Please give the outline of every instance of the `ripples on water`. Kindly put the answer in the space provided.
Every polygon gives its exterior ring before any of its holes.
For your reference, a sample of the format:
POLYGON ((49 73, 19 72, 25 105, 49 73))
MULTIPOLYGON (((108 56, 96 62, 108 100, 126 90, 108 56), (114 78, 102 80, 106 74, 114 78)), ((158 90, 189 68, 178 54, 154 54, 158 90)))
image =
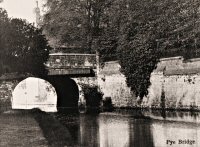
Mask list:
POLYGON ((135 119, 135 111, 117 111, 119 112, 114 112, 95 114, 57 114, 56 117, 66 128, 70 132, 72 140, 74 146, 97 147, 155 147, 160 147, 171 146, 167 142, 167 140, 175 141, 174 147, 176 146, 181 147, 193 146, 198 147, 200 146, 200 118, 199 113, 181 112, 166 112, 163 119, 161 111, 147 112, 142 112, 153 119, 135 119), (193 140, 196 142, 192 145, 184 144, 178 144, 178 139, 186 139, 193 140), (197 139, 199 135, 199 140, 197 139))

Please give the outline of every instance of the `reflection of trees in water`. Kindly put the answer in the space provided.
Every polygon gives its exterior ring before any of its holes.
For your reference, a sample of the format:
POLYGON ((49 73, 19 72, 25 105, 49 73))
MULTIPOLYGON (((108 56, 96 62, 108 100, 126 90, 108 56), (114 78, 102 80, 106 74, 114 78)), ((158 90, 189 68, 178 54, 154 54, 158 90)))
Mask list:
MULTIPOLYGON (((58 117, 54 117, 50 114, 47 114, 43 112, 37 110, 34 114, 33 113, 35 119, 38 123, 43 132, 44 136, 48 142, 49 146, 74 146, 74 145, 76 142, 76 140, 74 140, 74 136, 72 132, 72 131, 69 130, 70 127, 66 127, 66 124, 65 126, 56 119, 58 117)), ((77 130, 73 128, 73 132, 77 132, 77 130)), ((59 117, 61 117, 60 115, 59 117)))
POLYGON ((133 119, 129 117, 121 115, 101 115, 99 119, 100 137, 100 142, 101 146, 105 146, 119 147, 123 146, 138 147, 154 147, 153 138, 151 130, 151 122, 150 120, 140 119, 133 119))
POLYGON ((165 120, 166 116, 166 110, 162 109, 161 111, 161 115, 165 120))
POLYGON ((69 131, 71 138, 71 143, 73 143, 73 145, 82 146, 89 146, 93 147, 100 146, 110 146, 119 147, 123 146, 146 147, 154 147, 154 145, 151 127, 151 120, 139 119, 133 119, 125 116, 115 115, 101 115, 82 114, 78 115, 68 115, 58 116, 61 118, 58 118, 62 124, 64 124, 68 131, 69 131))
POLYGON ((163 118, 167 120, 172 120, 172 119, 176 121, 179 120, 186 121, 190 121, 188 122, 194 121, 194 122, 198 121, 200 117, 199 112, 191 111, 181 111, 175 110, 177 111, 173 110, 151 110, 153 111, 146 112, 144 113, 148 116, 152 117, 163 118))
POLYGON ((80 128, 80 122, 79 115, 80 114, 71 112, 70 114, 60 113, 57 114, 56 117, 59 121, 59 122, 63 124, 69 132, 71 136, 71 141, 69 141, 74 143, 72 144, 76 144, 78 143, 78 139, 80 128))
POLYGON ((126 118, 126 117, 115 115, 101 115, 99 118, 99 125, 100 139, 100 143, 102 147, 114 147, 129 146, 129 119, 126 118))
POLYGON ((146 120, 140 119, 142 120, 137 119, 139 120, 134 120, 132 121, 134 122, 130 121, 130 126, 129 135, 130 133, 129 141, 129 143, 130 141, 129 146, 134 147, 154 147, 153 137, 151 127, 151 122, 150 120, 146 120))
POLYGON ((92 115, 85 115, 81 116, 80 114, 80 132, 79 145, 84 146, 96 147, 99 146, 100 142, 99 144, 99 128, 98 119, 98 115, 94 115, 96 114, 92 115))
POLYGON ((190 116, 194 118, 195 120, 199 117, 199 113, 197 112, 191 111, 190 114, 190 116))
MULTIPOLYGON (((142 119, 137 119, 130 117, 128 113, 122 113, 124 114, 116 113, 103 113, 99 115, 97 114, 64 114, 59 114, 57 118, 61 124, 64 124, 65 128, 56 121, 56 120, 49 116, 47 118, 41 117, 36 119, 40 121, 44 121, 39 125, 44 125, 41 128, 47 136, 48 141, 53 144, 62 142, 62 144, 76 146, 89 146, 93 147, 100 146, 105 147, 109 146, 114 147, 128 146, 133 147, 143 147, 166 146, 166 139, 173 139, 178 136, 181 138, 189 138, 197 141, 196 129, 200 126, 194 123, 173 122, 165 120, 163 121, 158 120, 142 119), (49 127, 46 122, 51 122, 49 127), (56 135, 54 134, 60 134, 63 136, 56 135), (57 129, 56 127, 60 127, 57 129), (52 134, 52 130, 54 131, 52 134), (51 141, 54 140, 55 142, 51 141)), ((174 116, 175 114, 178 115, 183 115, 182 111, 180 114, 177 112, 172 114, 166 111, 166 115, 174 116)), ((185 115, 190 115, 187 117, 191 117, 190 112, 185 113, 185 115)), ((199 113, 195 113, 192 115, 196 115, 199 113)))
POLYGON ((57 117, 59 120, 66 128, 69 132, 71 136, 71 141, 70 141, 73 145, 74 146, 87 146, 94 147, 99 146, 99 128, 98 119, 98 115, 93 114, 95 115, 78 114, 74 113, 75 114, 64 114, 60 113, 57 117))

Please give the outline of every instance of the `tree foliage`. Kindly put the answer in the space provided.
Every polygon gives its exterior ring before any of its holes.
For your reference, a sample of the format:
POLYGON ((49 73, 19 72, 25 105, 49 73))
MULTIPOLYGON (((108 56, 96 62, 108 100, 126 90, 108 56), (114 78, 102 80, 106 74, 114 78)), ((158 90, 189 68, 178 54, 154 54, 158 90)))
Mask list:
MULTIPOLYGON (((122 26, 121 31, 121 37, 119 37, 119 43, 118 47, 119 55, 119 59, 121 67, 121 71, 125 74, 127 83, 127 85, 131 87, 132 91, 134 91, 135 92, 137 96, 141 97, 141 98, 148 93, 147 89, 150 84, 150 77, 151 73, 156 66, 156 64, 159 58, 155 40, 153 32, 141 24, 141 19, 137 20, 133 18, 133 21, 128 20, 130 19, 125 20, 122 26)), ((146 21, 146 19, 143 20, 146 21)), ((134 16, 133 14, 132 17, 134 16)))
POLYGON ((2 9, 0 9, 0 73, 2 74, 6 72, 12 72, 29 73, 33 74, 37 76, 42 76, 46 74, 44 63, 47 61, 50 47, 47 45, 47 41, 43 35, 42 36, 42 31, 36 28, 31 24, 27 23, 25 20, 17 19, 12 19, 8 18, 6 11, 2 9))
POLYGON ((148 94, 147 90, 150 84, 150 76, 160 57, 178 56, 182 55, 186 58, 196 57, 200 57, 200 42, 199 38, 200 32, 199 25, 200 1, 196 0, 184 0, 186 1, 178 0, 110 0, 47 0, 47 6, 49 9, 44 19, 44 29, 49 37, 55 37, 61 44, 70 45, 70 44, 87 48, 90 52, 95 49, 99 51, 102 61, 114 60, 118 59, 121 65, 122 71, 125 75, 127 79, 127 83, 136 94, 136 95, 142 97, 148 94))
MULTIPOLYGON (((53 45, 64 45, 68 47, 77 47, 86 48, 88 52, 93 52, 97 49, 96 43, 101 44, 106 44, 107 47, 112 48, 115 43, 109 34, 114 33, 113 25, 111 25, 110 13, 111 6, 114 1, 112 0, 53 0, 47 0, 46 6, 48 10, 44 17, 43 26, 44 31, 51 41, 53 45), (110 38, 110 41, 106 41, 110 38)), ((114 38, 117 35, 113 35, 114 38)))
POLYGON ((121 30, 120 34, 119 39, 118 51, 120 52, 119 57, 120 63, 122 67, 122 71, 125 75, 127 79, 127 83, 136 94, 138 96, 142 97, 148 94, 147 90, 150 84, 150 77, 151 73, 156 66, 157 62, 160 57, 165 57, 181 55, 185 56, 187 58, 196 57, 200 57, 199 50, 199 28, 198 15, 199 11, 198 9, 200 5, 199 1, 193 1, 193 3, 188 0, 184 1, 178 0, 174 0, 170 1, 166 0, 159 0, 157 1, 153 0, 149 1, 145 0, 135 0, 133 1, 129 0, 127 4, 127 8, 121 12, 126 14, 124 19, 120 26, 121 30))

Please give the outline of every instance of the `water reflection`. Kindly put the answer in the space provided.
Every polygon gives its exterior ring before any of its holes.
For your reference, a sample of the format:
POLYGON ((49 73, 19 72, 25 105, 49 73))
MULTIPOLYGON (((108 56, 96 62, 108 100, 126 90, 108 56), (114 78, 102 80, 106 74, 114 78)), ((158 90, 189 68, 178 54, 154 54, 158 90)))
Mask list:
POLYGON ((99 130, 98 115, 80 115, 80 134, 79 145, 83 146, 98 147, 100 143, 99 142, 99 130))
POLYGON ((195 147, 199 147, 200 143, 198 139, 199 133, 200 133, 197 125, 196 124, 184 123, 177 123, 171 122, 167 123, 163 122, 155 122, 152 126, 153 137, 153 141, 154 143, 157 147, 161 147, 170 146, 170 144, 169 140, 174 142, 173 147, 182 147, 182 146, 186 147, 190 146, 195 147), (180 143, 186 141, 189 140, 191 142, 195 141, 191 145, 188 141, 188 143, 180 143))
POLYGON ((146 147, 144 146, 152 147, 154 146, 153 143, 151 131, 151 122, 149 121, 144 122, 143 120, 135 120, 129 117, 125 117, 119 116, 112 117, 108 115, 104 114, 105 115, 101 115, 99 120, 100 128, 100 146, 103 147, 130 147, 128 146, 134 147, 132 146, 139 147, 146 147))
POLYGON ((179 111, 160 111, 156 110, 154 111, 144 111, 143 114, 147 116, 149 116, 154 119, 163 120, 177 121, 188 122, 196 122, 200 123, 200 117, 199 112, 187 111, 189 112, 179 111))
MULTIPOLYGON (((62 115, 62 117, 57 116, 61 123, 65 125, 66 129, 68 129, 73 139, 73 145, 76 146, 99 147, 161 147, 170 146, 170 144, 167 144, 167 140, 171 140, 176 142, 173 146, 177 146, 182 147, 183 145, 178 144, 179 140, 184 139, 194 140, 196 142, 192 145, 184 144, 184 147, 191 146, 199 147, 200 143, 198 137, 200 134, 199 123, 195 120, 198 120, 198 115, 190 115, 192 114, 187 112, 175 113, 165 112, 166 119, 161 120, 159 119, 135 119, 132 111, 123 113, 117 112, 113 112, 111 113, 103 113, 95 115, 84 114, 76 115, 62 115), (182 120, 186 119, 186 121, 182 120)), ((155 112, 150 115, 157 118, 162 117, 162 112, 155 112)))
POLYGON ((100 147, 108 147, 125 146, 129 146, 129 141, 130 135, 128 129, 129 131, 129 120, 122 117, 112 117, 104 115, 102 115, 99 117, 99 121, 100 127, 99 126, 100 132, 100 147))

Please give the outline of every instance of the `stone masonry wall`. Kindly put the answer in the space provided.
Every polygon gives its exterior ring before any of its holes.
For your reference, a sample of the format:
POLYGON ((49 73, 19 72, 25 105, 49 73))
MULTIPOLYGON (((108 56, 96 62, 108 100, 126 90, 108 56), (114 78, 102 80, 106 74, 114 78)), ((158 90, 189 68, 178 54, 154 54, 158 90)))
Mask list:
POLYGON ((130 88, 126 85, 126 79, 124 75, 120 72, 120 66, 118 62, 117 61, 114 61, 110 62, 106 62, 104 66, 100 71, 98 75, 98 84, 100 88, 100 89, 104 94, 103 96, 104 98, 109 97, 111 98, 113 106, 116 107, 132 107, 136 106, 136 99, 135 95, 131 92, 130 88))
POLYGON ((165 106, 166 108, 181 109, 181 108, 186 109, 192 108, 199 109, 200 107, 200 58, 184 61, 182 57, 172 57, 174 58, 169 58, 161 59, 161 60, 158 64, 157 69, 155 69, 151 76, 151 85, 149 89, 149 94, 145 101, 143 102, 145 106, 150 107, 155 107, 160 108, 161 98, 161 93, 163 92, 165 99, 165 106))
MULTIPOLYGON (((192 59, 188 60, 184 60, 183 57, 172 57, 170 58, 166 58, 160 59, 160 61, 157 65, 157 67, 151 75, 151 85, 148 90, 149 92, 148 96, 144 98, 142 103, 142 107, 148 107, 161 108, 161 94, 164 99, 165 108, 180 109, 187 109, 191 108, 200 109, 200 58, 192 59)), ((124 75, 120 71, 120 65, 116 60, 111 62, 106 62, 104 66, 100 71, 98 75, 98 84, 101 90, 104 94, 104 98, 106 97, 110 97, 114 106, 117 107, 133 107, 137 105, 137 101, 135 95, 131 92, 130 88, 126 84, 126 79, 124 75)))
POLYGON ((12 93, 15 87, 18 83, 20 81, 16 80, 10 80, 8 81, 0 81, 0 112, 10 109, 11 109, 11 105, 12 93))
POLYGON ((46 65, 51 68, 82 68, 95 68, 96 66, 96 55, 94 54, 75 54, 59 53, 50 54, 50 55, 49 59, 46 65))

